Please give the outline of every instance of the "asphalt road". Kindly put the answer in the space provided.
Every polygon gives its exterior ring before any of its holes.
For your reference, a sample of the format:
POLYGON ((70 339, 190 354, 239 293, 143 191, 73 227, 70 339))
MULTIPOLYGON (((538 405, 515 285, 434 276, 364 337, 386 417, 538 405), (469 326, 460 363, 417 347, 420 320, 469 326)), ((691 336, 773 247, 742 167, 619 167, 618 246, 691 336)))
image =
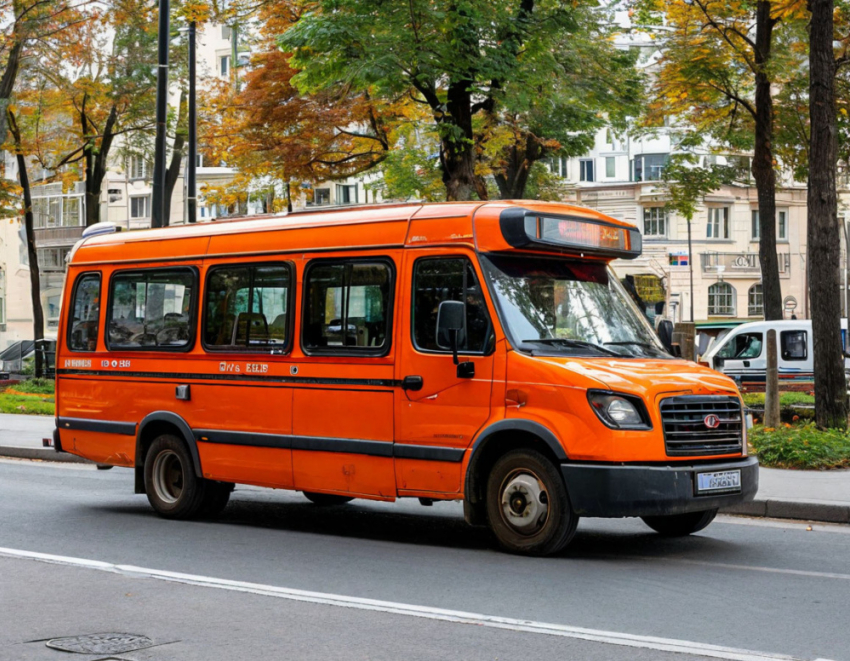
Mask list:
POLYGON ((130 470, 97 471, 92 467, 0 459, 0 661, 68 659, 45 646, 45 639, 99 632, 127 632, 149 636, 157 646, 141 651, 73 657, 81 659, 366 659, 693 659, 703 655, 754 660, 789 655, 795 658, 850 660, 850 527, 783 523, 721 517, 701 534, 673 541, 656 536, 638 520, 583 520, 573 544, 559 558, 531 559, 500 554, 487 530, 466 527, 458 504, 438 504, 426 509, 415 501, 392 504, 359 501, 337 508, 318 509, 298 494, 241 488, 216 522, 170 522, 155 517, 144 496, 133 496, 130 470), (709 645, 761 652, 761 656, 748 656, 709 645), (58 558, 34 558, 33 553, 63 556, 58 558))

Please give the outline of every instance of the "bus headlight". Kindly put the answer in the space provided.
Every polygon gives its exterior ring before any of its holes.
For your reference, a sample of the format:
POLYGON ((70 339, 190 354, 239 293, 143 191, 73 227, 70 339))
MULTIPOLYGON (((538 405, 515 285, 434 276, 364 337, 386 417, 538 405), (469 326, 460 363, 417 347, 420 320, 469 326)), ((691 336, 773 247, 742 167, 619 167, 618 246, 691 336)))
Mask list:
POLYGON ((614 429, 651 430, 651 424, 645 406, 640 398, 633 396, 604 391, 588 390, 588 400, 593 410, 605 425, 614 429))

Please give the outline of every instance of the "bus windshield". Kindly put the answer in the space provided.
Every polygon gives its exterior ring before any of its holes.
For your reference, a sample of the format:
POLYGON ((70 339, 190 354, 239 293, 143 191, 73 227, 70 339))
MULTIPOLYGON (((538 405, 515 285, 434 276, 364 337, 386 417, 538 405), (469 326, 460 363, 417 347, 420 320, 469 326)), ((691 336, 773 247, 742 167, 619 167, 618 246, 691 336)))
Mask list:
POLYGON ((491 255, 482 257, 483 268, 492 286, 506 331, 515 347, 539 355, 564 355, 598 357, 608 356, 658 358, 670 358, 650 326, 614 275, 601 263, 542 257, 491 255))

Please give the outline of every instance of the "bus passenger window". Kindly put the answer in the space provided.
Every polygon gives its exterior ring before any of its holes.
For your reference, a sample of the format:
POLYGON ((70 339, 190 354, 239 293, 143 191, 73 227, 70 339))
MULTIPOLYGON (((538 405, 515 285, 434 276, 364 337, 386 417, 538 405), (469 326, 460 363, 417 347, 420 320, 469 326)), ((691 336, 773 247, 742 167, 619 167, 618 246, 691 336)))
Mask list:
POLYGON ((389 264, 381 262, 352 262, 318 263, 310 265, 306 278, 302 343, 305 350, 316 352, 362 354, 384 354, 388 348, 390 339, 391 277, 389 264))
POLYGON ((110 311, 108 317, 108 348, 112 350, 128 349, 135 350, 180 349, 190 345, 194 305, 195 274, 189 269, 151 270, 115 273, 111 282, 110 311))
POLYGON ((486 351, 493 339, 493 331, 480 284, 470 262, 465 258, 425 258, 417 261, 414 268, 414 283, 413 322, 414 344, 419 349, 429 351, 441 351, 436 340, 436 323, 439 303, 448 300, 465 302, 466 307, 466 331, 465 342, 458 349, 465 352, 482 353, 486 351))
POLYGON ((73 313, 69 326, 68 346, 71 351, 96 351, 99 328, 100 288, 101 279, 99 274, 89 273, 83 275, 78 278, 74 292, 74 299, 72 307, 73 313))
POLYGON ((288 340, 288 312, 291 287, 291 272, 288 264, 272 265, 253 265, 218 267, 212 270, 208 280, 205 297, 204 344, 208 349, 239 351, 269 351, 284 348, 288 340))

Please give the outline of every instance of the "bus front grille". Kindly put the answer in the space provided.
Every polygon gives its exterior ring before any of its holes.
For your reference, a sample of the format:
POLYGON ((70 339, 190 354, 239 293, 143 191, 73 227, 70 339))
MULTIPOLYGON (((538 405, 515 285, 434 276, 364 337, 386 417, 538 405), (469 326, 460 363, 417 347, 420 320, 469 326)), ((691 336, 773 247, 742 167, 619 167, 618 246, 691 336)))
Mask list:
POLYGON ((742 451, 743 429, 743 417, 739 399, 731 396, 679 396, 662 399, 660 406, 667 456, 720 455, 738 453, 742 451))

